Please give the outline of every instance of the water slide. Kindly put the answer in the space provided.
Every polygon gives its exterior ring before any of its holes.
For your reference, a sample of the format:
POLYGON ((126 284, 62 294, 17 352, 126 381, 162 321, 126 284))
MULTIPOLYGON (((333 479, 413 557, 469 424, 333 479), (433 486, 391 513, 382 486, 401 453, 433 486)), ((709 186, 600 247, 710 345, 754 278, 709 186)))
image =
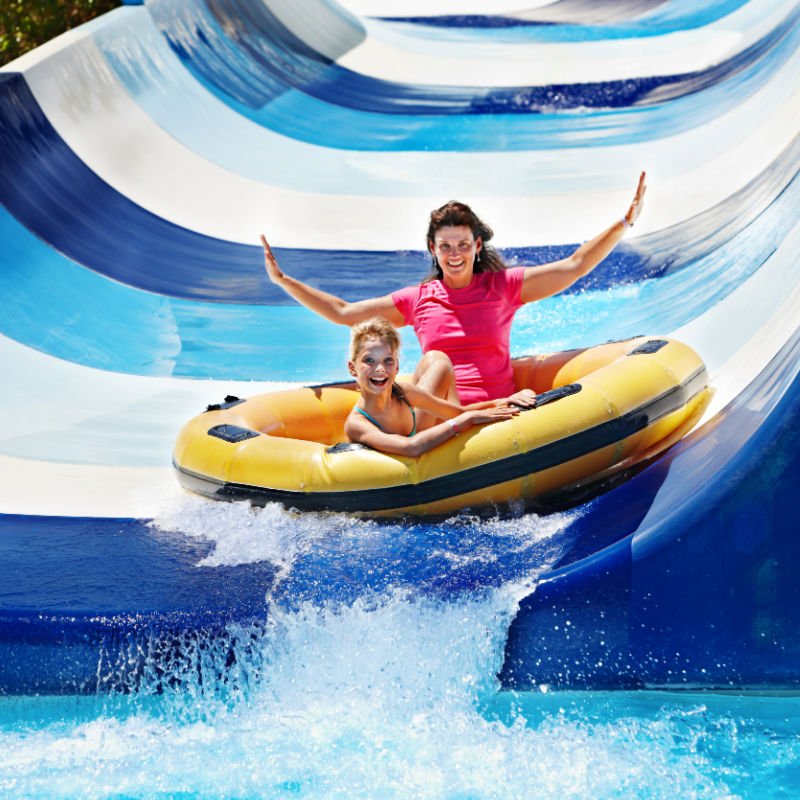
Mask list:
MULTIPOLYGON (((188 661, 241 669, 249 641, 281 605, 351 603, 400 589, 446 599, 511 586, 500 686, 506 689, 660 687, 793 687, 800 679, 793 491, 797 483, 800 199, 800 7, 786 0, 551 2, 458 3, 408 3, 318 0, 152 0, 120 8, 0 68, 0 175, 3 307, 0 328, 5 424, 0 435, 0 693, 84 693, 156 683, 188 661), (683 441, 628 480, 559 514, 481 521, 468 517, 434 523, 382 524, 207 502, 180 493, 170 467, 172 441, 185 420, 222 397, 337 379, 343 374, 347 335, 293 303, 265 280, 257 235, 267 233, 286 272, 351 300, 416 282, 425 273, 424 233, 428 212, 453 196, 470 203, 491 225, 510 264, 557 259, 624 212, 642 168, 648 172, 647 210, 632 233, 605 263, 571 291, 520 311, 511 335, 514 352, 545 352, 643 334, 674 336, 695 348, 708 364, 715 395, 702 421, 683 441)), ((420 355, 412 334, 403 331, 406 364, 420 355)))

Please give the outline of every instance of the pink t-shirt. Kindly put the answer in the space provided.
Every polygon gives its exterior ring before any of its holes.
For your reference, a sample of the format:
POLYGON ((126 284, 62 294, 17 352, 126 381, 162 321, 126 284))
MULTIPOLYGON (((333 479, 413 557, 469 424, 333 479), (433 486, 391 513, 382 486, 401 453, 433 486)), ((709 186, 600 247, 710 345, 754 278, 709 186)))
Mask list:
POLYGON ((514 268, 499 272, 476 273, 469 286, 462 289, 450 289, 440 279, 395 291, 391 296, 396 307, 402 313, 406 323, 413 326, 423 351, 440 350, 446 353, 454 364, 457 390, 462 403, 466 404, 507 396, 515 390, 510 355, 510 330, 514 315, 521 305, 521 288, 525 268, 514 268))

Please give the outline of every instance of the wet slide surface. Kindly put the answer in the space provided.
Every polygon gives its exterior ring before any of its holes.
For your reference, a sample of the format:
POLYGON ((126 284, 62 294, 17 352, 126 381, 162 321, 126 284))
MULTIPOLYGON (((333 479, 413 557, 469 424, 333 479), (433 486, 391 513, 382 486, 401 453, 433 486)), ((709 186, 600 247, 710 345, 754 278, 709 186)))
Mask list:
MULTIPOLYGON (((474 593, 504 592, 502 657, 496 666, 503 688, 795 687, 798 681, 797 552, 791 503, 797 480, 799 225, 800 10, 777 0, 721 3, 703 10, 668 2, 514 4, 487 15, 477 7, 453 18, 441 2, 401 16, 363 3, 220 2, 157 0, 115 11, 0 69, 0 262, 4 298, 0 344, 6 424, 0 435, 0 693, 82 693, 140 687, 154 664, 174 664, 177 651, 208 648, 222 673, 247 660, 242 631, 259 636, 278 611, 406 595, 455 605, 474 593), (674 336, 698 350, 708 365, 716 396, 699 426, 664 456, 600 496, 558 513, 479 521, 468 513, 448 521, 387 524, 208 503, 179 492, 170 465, 174 437, 185 420, 225 396, 338 379, 345 373, 347 333, 315 317, 272 287, 264 277, 257 235, 266 231, 286 272, 347 299, 386 293, 421 279, 428 269, 423 237, 429 210, 457 195, 490 223, 509 263, 538 263, 561 257, 621 215, 643 167, 650 183, 646 212, 617 252, 571 291, 519 311, 511 334, 514 353, 545 352, 643 334, 674 336)), ((405 365, 420 355, 412 334, 403 330, 405 365)))

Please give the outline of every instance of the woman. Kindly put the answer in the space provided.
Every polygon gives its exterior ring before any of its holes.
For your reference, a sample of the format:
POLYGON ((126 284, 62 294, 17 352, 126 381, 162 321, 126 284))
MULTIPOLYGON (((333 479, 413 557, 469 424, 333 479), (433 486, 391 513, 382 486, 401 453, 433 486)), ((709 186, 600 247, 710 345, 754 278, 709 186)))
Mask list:
MULTIPOLYGON (((640 216, 646 187, 645 175, 642 171, 634 198, 624 216, 597 236, 581 245, 568 258, 540 265, 507 269, 488 242, 494 233, 464 204, 451 202, 432 213, 426 240, 432 259, 433 272, 420 286, 410 287, 379 297, 349 302, 289 277, 281 270, 263 234, 260 238, 264 247, 266 271, 269 279, 306 307, 333 322, 350 326, 378 315, 396 326, 413 325, 424 353, 411 381, 433 395, 464 404, 504 398, 526 408, 535 405, 535 394, 529 390, 514 392, 509 340, 512 318, 520 306, 561 292, 592 271, 614 248, 640 216)), ((420 426, 429 426, 435 418, 421 414, 420 426)))

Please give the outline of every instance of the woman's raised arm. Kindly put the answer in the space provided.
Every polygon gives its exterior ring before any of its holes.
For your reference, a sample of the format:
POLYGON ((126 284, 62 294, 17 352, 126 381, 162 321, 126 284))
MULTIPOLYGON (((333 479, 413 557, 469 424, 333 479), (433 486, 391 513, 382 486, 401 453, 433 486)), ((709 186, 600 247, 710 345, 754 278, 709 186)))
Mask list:
POLYGON ((521 298, 524 303, 532 302, 561 292, 586 275, 605 259, 621 240, 628 229, 632 227, 640 215, 646 190, 646 174, 642 171, 634 197, 625 215, 599 235, 581 245, 571 256, 558 261, 526 268, 521 291, 521 298))
POLYGON ((266 273, 269 279, 301 304, 333 323, 351 326, 372 317, 379 316, 387 320, 397 327, 405 326, 405 320, 389 295, 352 302, 346 301, 336 296, 310 286, 285 274, 279 266, 263 233, 260 239, 264 249, 266 273))

